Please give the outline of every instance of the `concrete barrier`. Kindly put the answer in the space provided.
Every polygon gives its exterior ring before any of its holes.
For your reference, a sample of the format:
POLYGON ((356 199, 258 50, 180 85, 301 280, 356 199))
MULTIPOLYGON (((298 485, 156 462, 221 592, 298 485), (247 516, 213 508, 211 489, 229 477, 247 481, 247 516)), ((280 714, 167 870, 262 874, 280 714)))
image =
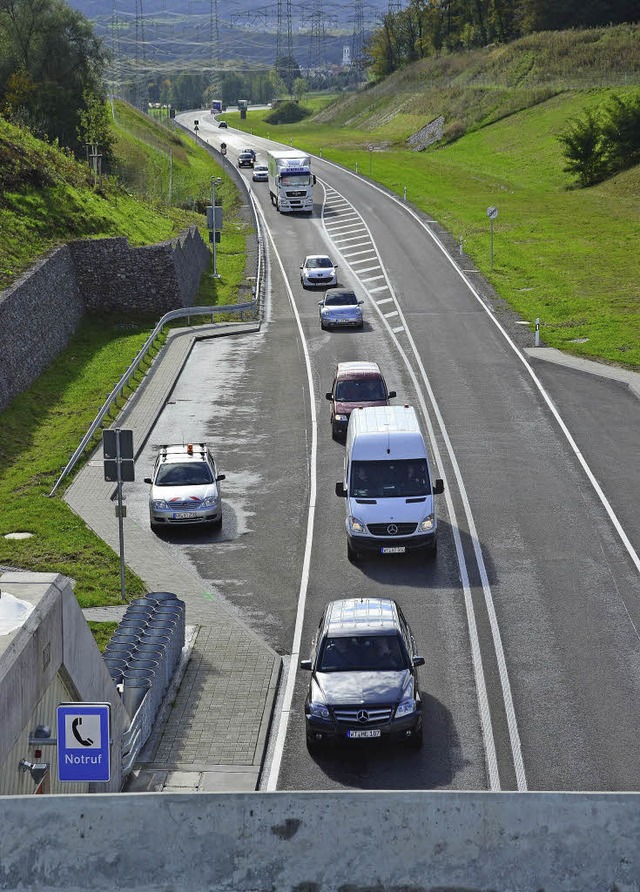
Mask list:
POLYGON ((7 797, 0 799, 0 889, 129 890, 195 890, 249 892, 449 892, 456 890, 500 890, 504 892, 614 892, 636 892, 640 887, 640 794, 508 794, 449 792, 315 792, 307 793, 201 794, 122 794, 118 795, 7 797))

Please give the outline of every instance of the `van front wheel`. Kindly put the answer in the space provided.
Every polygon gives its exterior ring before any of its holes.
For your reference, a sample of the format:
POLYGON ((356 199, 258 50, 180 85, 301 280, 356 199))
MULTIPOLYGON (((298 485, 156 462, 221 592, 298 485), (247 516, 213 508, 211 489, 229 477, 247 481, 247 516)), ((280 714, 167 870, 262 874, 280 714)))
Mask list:
POLYGON ((361 553, 354 548, 348 540, 347 543, 347 556, 349 561, 354 564, 358 563, 361 559, 361 553))

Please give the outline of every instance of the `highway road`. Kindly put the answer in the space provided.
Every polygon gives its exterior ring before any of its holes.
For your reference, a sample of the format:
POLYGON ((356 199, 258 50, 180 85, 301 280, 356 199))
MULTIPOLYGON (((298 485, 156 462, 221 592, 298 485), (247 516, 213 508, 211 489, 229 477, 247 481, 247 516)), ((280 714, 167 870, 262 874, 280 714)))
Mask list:
MULTIPOLYGON (((279 215, 270 204, 267 183, 251 184, 269 233, 269 290, 266 322, 260 334, 198 343, 148 443, 143 461, 152 466, 154 444, 189 439, 211 442, 225 480, 223 526, 220 533, 181 532, 163 537, 175 560, 187 562, 284 656, 285 670, 264 778, 264 789, 346 789, 640 790, 637 738, 640 727, 640 523, 638 518, 640 403, 623 385, 524 358, 516 342, 524 333, 509 314, 482 297, 478 275, 461 271, 433 236, 436 225, 354 174, 315 158, 314 215, 279 215), (440 537, 437 559, 394 557, 353 565, 347 560, 343 502, 333 493, 343 462, 343 447, 331 439, 326 393, 338 360, 376 359, 399 399, 417 407, 445 493, 438 497, 440 537), (305 746, 303 704, 308 674, 297 671, 327 600, 354 595, 391 596, 402 605, 427 664, 420 670, 425 702, 425 742, 421 751, 362 746, 311 756, 305 746), (366 303, 363 332, 321 332, 316 296, 298 283, 301 259, 309 252, 330 253, 339 263, 339 283, 354 287, 366 303)), ((200 137, 217 146, 225 140, 232 161, 240 146, 254 145, 260 157, 268 141, 218 128, 204 112, 181 116, 184 125, 200 119, 200 137)), ((133 521, 148 526, 146 486, 135 483, 128 493, 128 514, 133 521)))

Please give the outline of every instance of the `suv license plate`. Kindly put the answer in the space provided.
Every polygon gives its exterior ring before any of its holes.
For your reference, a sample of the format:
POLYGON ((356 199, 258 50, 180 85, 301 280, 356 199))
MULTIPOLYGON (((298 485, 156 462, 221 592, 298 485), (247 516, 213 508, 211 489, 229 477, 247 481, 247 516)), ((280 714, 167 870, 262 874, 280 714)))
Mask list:
POLYGON ((369 730, 351 730, 347 732, 347 737, 352 739, 373 738, 377 738, 381 737, 381 733, 380 729, 373 729, 369 730))
POLYGON ((381 554, 401 554, 405 553, 406 549, 404 546, 398 546, 394 547, 381 547, 381 554))
POLYGON ((174 512, 172 516, 173 516, 173 519, 184 519, 193 518, 194 516, 192 512, 174 512))

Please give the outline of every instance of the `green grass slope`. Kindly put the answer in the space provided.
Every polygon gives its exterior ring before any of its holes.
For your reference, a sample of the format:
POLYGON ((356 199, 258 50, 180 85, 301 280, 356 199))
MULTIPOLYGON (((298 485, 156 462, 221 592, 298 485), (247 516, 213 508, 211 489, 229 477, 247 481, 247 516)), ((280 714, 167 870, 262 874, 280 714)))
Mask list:
MULTIPOLYGON (((45 250, 72 238, 125 235, 134 246, 165 240, 194 222, 206 230, 203 215, 168 205, 169 151, 173 151, 174 199, 189 208, 203 206, 210 197, 210 176, 224 176, 215 194, 223 200, 225 223, 217 260, 219 280, 203 276, 200 301, 208 305, 237 303, 239 285, 244 282, 244 254, 247 229, 238 212, 242 202, 236 190, 203 148, 121 103, 115 103, 116 158, 122 181, 108 180, 96 191, 86 166, 0 119, 0 287, 8 285, 45 250)), ((0 566, 65 574, 75 580, 75 592, 81 607, 115 604, 120 600, 119 557, 72 512, 59 494, 50 499, 47 495, 108 394, 136 355, 157 320, 86 317, 69 346, 33 385, 0 414, 0 499, 5 507, 0 518, 0 566), (20 540, 5 539, 6 533, 29 532, 33 537, 20 540)), ((127 570, 126 589, 129 598, 144 592, 143 582, 127 570)))
POLYGON ((80 164, 64 152, 35 138, 29 132, 0 119, 0 289, 12 283, 40 256, 53 247, 76 238, 126 236, 132 245, 143 245, 163 241, 178 234, 192 224, 202 219, 180 208, 159 208, 137 199, 114 180, 105 178, 99 189, 94 189, 93 177, 86 164, 80 164))
POLYGON ((418 63, 374 87, 333 102, 312 119, 279 128, 262 124, 260 112, 250 112, 245 124, 228 114, 234 124, 319 154, 373 179, 401 195, 406 185, 408 200, 440 221, 455 238, 463 237, 465 250, 499 292, 528 321, 540 317, 544 342, 575 354, 640 369, 640 168, 634 168, 591 189, 576 189, 565 170, 559 134, 588 108, 597 112, 612 95, 637 95, 640 79, 640 26, 616 28, 533 36, 510 45, 418 63), (406 149, 407 138, 441 113, 445 120, 445 133, 462 132, 457 140, 440 142, 421 153, 406 149), (485 210, 496 205, 500 213, 494 227, 494 265, 490 265, 490 227, 485 210), (576 89, 579 82, 614 83, 618 85, 576 89), (574 72, 574 87, 567 89, 562 80, 574 72))

